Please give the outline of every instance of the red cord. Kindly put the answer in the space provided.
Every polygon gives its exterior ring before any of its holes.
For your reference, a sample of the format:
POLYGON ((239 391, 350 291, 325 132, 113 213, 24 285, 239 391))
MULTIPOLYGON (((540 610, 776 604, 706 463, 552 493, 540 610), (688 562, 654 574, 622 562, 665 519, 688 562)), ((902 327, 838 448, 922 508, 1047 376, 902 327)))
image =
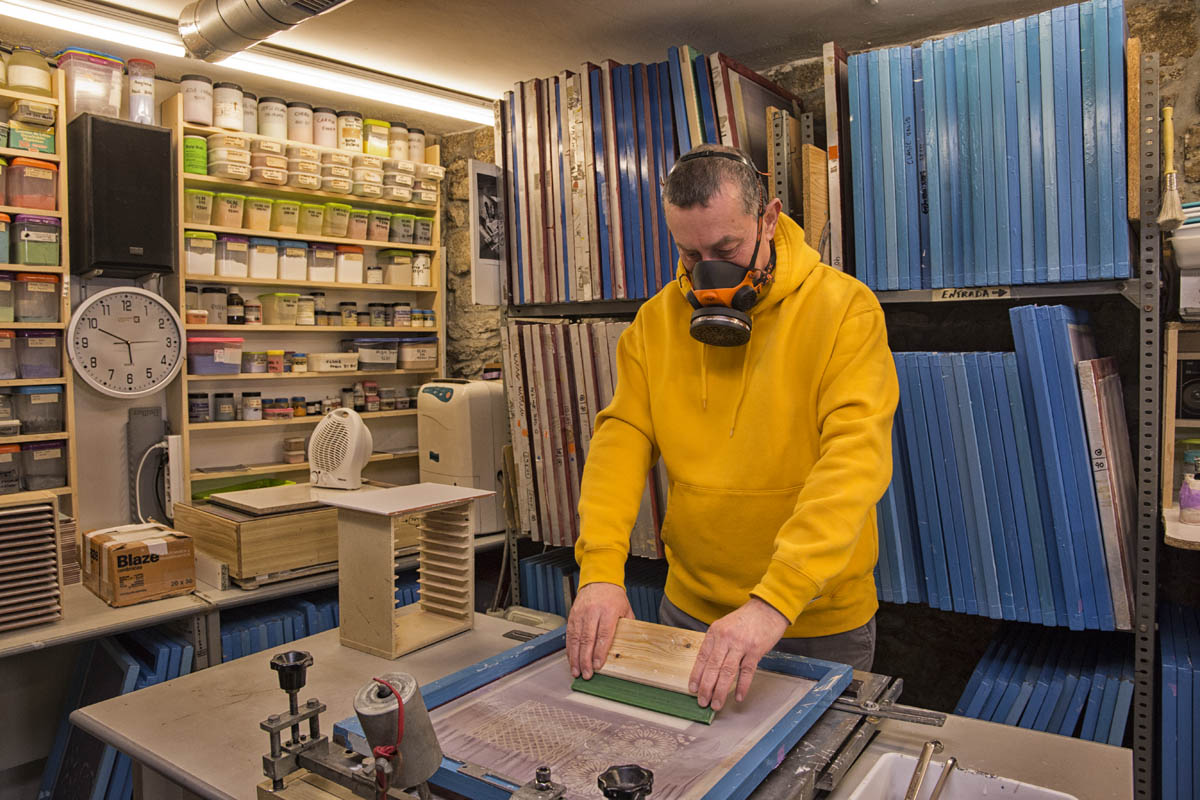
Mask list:
MULTIPOLYGON (((394 745, 384 745, 373 748, 373 753, 377 758, 381 758, 391 761, 398 751, 404 732, 404 705, 402 697, 396 688, 388 682, 379 678, 373 678, 374 681, 388 688, 397 699, 398 707, 398 730, 394 745)), ((376 770, 377 787, 379 791, 378 797, 382 800, 386 797, 388 786, 386 774, 381 770, 376 770)))

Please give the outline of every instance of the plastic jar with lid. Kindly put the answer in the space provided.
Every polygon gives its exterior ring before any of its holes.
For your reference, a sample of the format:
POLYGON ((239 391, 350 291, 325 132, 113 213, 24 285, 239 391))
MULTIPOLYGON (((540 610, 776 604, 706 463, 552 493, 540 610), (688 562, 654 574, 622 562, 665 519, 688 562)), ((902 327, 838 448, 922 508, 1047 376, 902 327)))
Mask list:
POLYGON ((294 142, 313 144, 314 113, 312 105, 304 102, 292 101, 287 103, 287 139, 294 142))
POLYGON ((366 239, 368 231, 370 213, 368 209, 356 208, 352 208, 349 216, 346 235, 346 238, 362 240, 366 239))
POLYGON ((406 327, 412 325, 412 311, 411 304, 407 302, 396 302, 392 304, 393 312, 393 324, 397 327, 406 327))
POLYGON ((274 232, 296 234, 298 230, 301 208, 301 202, 279 199, 272 202, 270 225, 270 230, 274 232))
POLYGON ((285 280, 302 281, 308 278, 308 246, 306 242, 295 240, 280 240, 278 244, 278 279, 285 280))
POLYGON ((263 306, 263 315, 264 323, 268 325, 295 325, 298 307, 299 294, 294 292, 275 292, 273 293, 263 294, 258 297, 263 306))
POLYGON ((413 234, 412 243, 419 245, 432 245, 432 233, 434 221, 432 217, 414 217, 413 234))
POLYGON ((17 214, 11 226, 12 252, 12 261, 16 264, 32 266, 55 266, 61 264, 61 219, 36 215, 17 214))
POLYGON ((263 419, 263 408, 261 392, 253 391, 244 391, 241 396, 242 419, 248 421, 256 421, 263 419))
POLYGON ((131 58, 126 63, 128 75, 128 112, 130 121, 142 124, 153 124, 155 104, 155 64, 145 59, 131 58))
POLYGON ((380 249, 377 254, 377 263, 384 268, 383 282, 390 285, 412 286, 412 267, 413 255, 412 251, 397 249, 380 249))
POLYGON ((409 133, 407 123, 393 121, 390 126, 389 135, 388 158, 393 159, 404 160, 408 160, 409 142, 409 133))
POLYGON ((416 253, 413 258, 412 273, 412 285, 415 286, 427 287, 431 285, 431 258, 429 253, 416 253))
POLYGON ((382 327, 386 326, 386 308, 387 304, 382 302, 370 302, 368 305, 368 312, 370 316, 370 325, 376 327, 382 327))
POLYGON ((326 107, 318 107, 313 109, 313 134, 312 143, 317 146, 322 147, 337 148, 338 138, 337 114, 334 109, 326 107))
POLYGON ((255 196, 249 196, 245 198, 243 217, 241 226, 246 229, 258 231, 266 231, 270 229, 273 206, 273 202, 271 198, 255 196))
POLYGON ((278 241, 270 238, 256 237, 251 237, 249 241, 249 277, 275 280, 279 277, 279 268, 278 241))
POLYGON ((203 126, 213 126, 214 87, 212 79, 203 75, 190 74, 181 76, 180 91, 183 103, 183 118, 185 122, 203 126))
POLYGON ((308 250, 308 280, 313 282, 330 283, 335 282, 337 271, 336 250, 334 245, 325 243, 313 243, 308 250))
POLYGON ((302 204, 299 217, 298 232, 303 235, 322 235, 326 211, 326 206, 318 204, 302 204))
POLYGON ((58 322, 60 309, 59 275, 39 273, 17 273, 16 278, 15 307, 15 320, 19 322, 58 322))
POLYGON ((389 237, 391 226, 391 212, 372 210, 369 212, 366 239, 372 241, 387 242, 389 237))
POLYGON ((280 374, 284 372, 284 350, 267 350, 267 373, 280 374))
POLYGON ((321 235, 341 238, 346 236, 352 207, 346 204, 331 202, 324 205, 325 210, 321 235))
POLYGON ((232 392, 219 392, 214 393, 213 404, 213 415, 214 421, 232 421, 236 419, 236 409, 234 401, 234 396, 232 392))
POLYGON ((306 353, 296 352, 292 354, 291 364, 293 373, 308 373, 308 361, 306 353))
POLYGON ((223 287, 207 286, 202 288, 200 304, 202 309, 208 311, 209 324, 227 324, 227 302, 228 290, 223 287))
POLYGON ((238 235, 226 234, 220 234, 217 239, 216 248, 216 263, 217 275, 225 277, 248 277, 249 241, 247 237, 238 235))
POLYGON ((184 135, 183 140, 183 156, 184 172, 192 174, 206 175, 208 170, 207 145, 205 137, 197 135, 184 135))
POLYGON ((336 279, 337 283, 358 284, 364 284, 364 251, 362 247, 350 245, 338 245, 336 260, 337 260, 336 279))
POLYGON ((260 98, 258 102, 258 135, 273 139, 278 139, 282 140, 287 138, 287 126, 288 120, 287 105, 282 98, 270 96, 260 98))
POLYGON ((251 134, 257 134, 258 130, 257 96, 252 93, 244 91, 242 100, 243 120, 242 131, 251 134))
POLYGON ((236 288, 232 288, 227 294, 226 307, 226 323, 232 325, 245 325, 245 303, 244 299, 238 292, 236 288))
POLYGON ((241 227, 243 221, 246 196, 241 194, 223 192, 216 194, 212 218, 212 224, 223 227, 241 227))
POLYGON ((426 159, 425 149, 426 147, 426 140, 425 133, 422 129, 414 128, 408 128, 409 139, 408 160, 418 163, 423 163, 426 159))
POLYGON ((389 154, 389 139, 390 123, 375 119, 363 119, 363 152, 387 158, 389 154))
POLYGON ((26 208, 52 211, 57 209, 58 166, 54 163, 31 158, 15 157, 5 171, 7 204, 26 208))
POLYGON ((243 109, 242 104, 243 90, 240 85, 230 82, 221 82, 213 84, 213 126, 228 130, 241 131, 243 127, 243 109))
POLYGON ((189 423, 205 423, 211 421, 210 402, 210 395, 206 392, 189 392, 187 396, 188 402, 188 419, 189 423))
POLYGON ((339 310, 342 326, 357 326, 357 311, 358 313, 357 303, 352 301, 344 301, 339 303, 339 310))
POLYGON ((314 311, 317 312, 325 311, 327 307, 327 297, 325 292, 321 291, 312 291, 308 294, 313 298, 314 304, 314 311))
POLYGON ((47 96, 53 95, 51 71, 46 59, 40 52, 31 47, 19 46, 12 53, 8 60, 7 67, 8 88, 15 91, 47 96))
POLYGON ((200 189, 185 189, 184 218, 184 223, 212 224, 212 220, 216 196, 214 192, 200 189))
POLYGON ((215 275, 215 254, 216 234, 210 231, 184 231, 185 247, 185 275, 215 275))
POLYGON ((64 416, 63 387, 59 385, 45 385, 41 386, 24 386, 15 388, 13 396, 13 406, 15 415, 21 422, 21 433, 26 435, 56 433, 64 431, 64 416))
POLYGON ((384 268, 376 264, 372 264, 367 266, 365 270, 365 283, 378 285, 383 283, 384 268))
POLYGON ((296 325, 301 326, 316 326, 315 305, 314 297, 306 295, 301 295, 298 299, 297 304, 296 325))
POLYGON ((262 325, 262 309, 261 302, 254 298, 245 299, 244 307, 245 311, 245 325, 262 325))
POLYGON ((361 153, 363 149, 363 118, 361 113, 354 111, 339 111, 337 116, 338 122, 338 149, 361 153))

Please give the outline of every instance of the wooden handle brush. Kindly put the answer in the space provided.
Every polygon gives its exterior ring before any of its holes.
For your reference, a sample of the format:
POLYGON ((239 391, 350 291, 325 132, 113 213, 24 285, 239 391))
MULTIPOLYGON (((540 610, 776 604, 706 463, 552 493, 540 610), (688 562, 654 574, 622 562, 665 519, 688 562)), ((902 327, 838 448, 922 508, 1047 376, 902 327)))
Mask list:
POLYGON ((1177 175, 1174 162, 1174 142, 1173 107, 1167 106, 1162 109, 1163 122, 1162 127, 1162 146, 1164 158, 1164 192, 1157 222, 1162 230, 1173 231, 1182 225, 1185 219, 1177 186, 1177 175))

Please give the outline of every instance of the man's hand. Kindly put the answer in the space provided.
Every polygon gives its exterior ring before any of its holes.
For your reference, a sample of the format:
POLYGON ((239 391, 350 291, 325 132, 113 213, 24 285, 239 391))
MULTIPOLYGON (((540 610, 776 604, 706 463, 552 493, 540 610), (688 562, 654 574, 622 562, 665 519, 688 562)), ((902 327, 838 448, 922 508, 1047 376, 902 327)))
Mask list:
POLYGON ((788 619, 764 601, 752 597, 746 604, 714 622, 709 628, 698 654, 689 679, 689 691, 695 692, 700 706, 710 706, 715 710, 721 709, 736 680, 736 701, 741 702, 746 696, 759 661, 781 638, 789 625, 788 619))
POLYGON ((633 619, 634 615, 623 587, 607 583, 592 583, 582 588, 572 605, 567 626, 566 645, 572 676, 591 679, 594 670, 603 665, 614 638, 617 620, 623 618, 633 619))

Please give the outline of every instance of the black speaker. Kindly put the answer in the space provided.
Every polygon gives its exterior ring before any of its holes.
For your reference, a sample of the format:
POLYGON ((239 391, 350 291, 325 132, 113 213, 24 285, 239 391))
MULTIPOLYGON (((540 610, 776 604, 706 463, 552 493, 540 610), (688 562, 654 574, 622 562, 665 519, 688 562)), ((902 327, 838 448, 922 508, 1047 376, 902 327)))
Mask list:
POLYGON ((172 135, 169 129, 84 113, 67 125, 70 259, 72 273, 97 273, 112 277, 136 278, 155 273, 175 273, 177 260, 175 241, 176 199, 172 135))
POLYGON ((1200 360, 1180 359, 1178 363, 1178 382, 1177 417, 1184 419, 1200 419, 1200 360))

